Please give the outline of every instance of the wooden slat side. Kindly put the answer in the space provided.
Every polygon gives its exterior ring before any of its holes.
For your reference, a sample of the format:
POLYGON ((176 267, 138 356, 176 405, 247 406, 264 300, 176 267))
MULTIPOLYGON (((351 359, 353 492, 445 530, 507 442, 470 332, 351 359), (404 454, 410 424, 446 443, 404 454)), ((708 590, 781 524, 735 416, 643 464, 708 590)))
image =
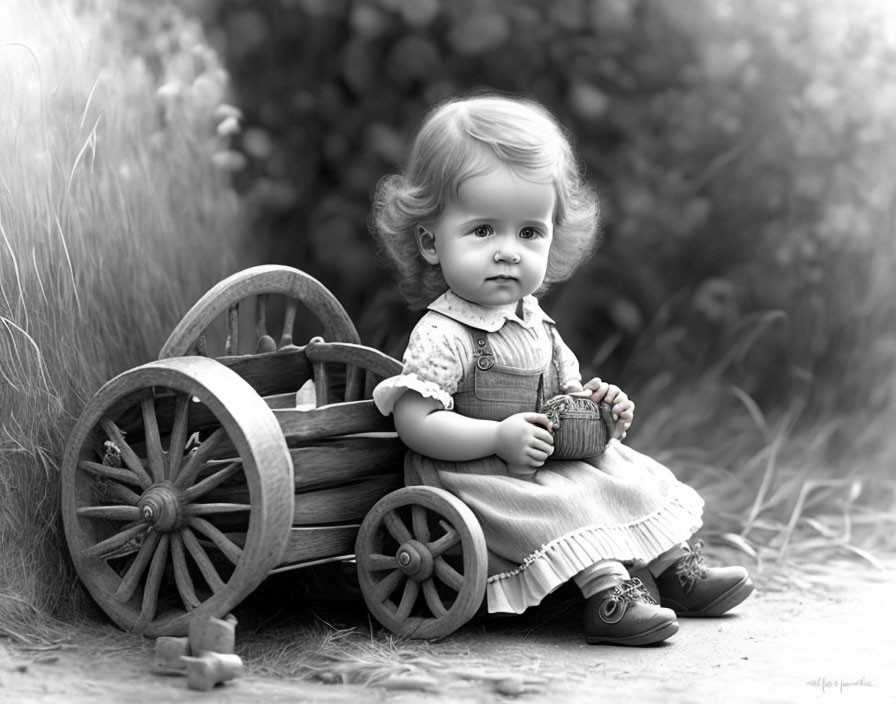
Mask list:
MULTIPOLYGON (((295 403, 287 401, 290 397, 294 399, 296 391, 311 378, 311 367, 304 353, 304 348, 292 348, 273 353, 220 357, 215 360, 234 371, 246 380, 260 396, 279 399, 275 402, 287 408, 295 407, 295 403)), ((170 433, 174 420, 177 396, 157 387, 155 397, 155 407, 157 423, 163 437, 170 433)), ((129 400, 129 407, 120 411, 116 407, 113 416, 123 431, 136 433, 140 437, 128 436, 136 442, 142 439, 143 420, 139 410, 139 400, 136 396, 134 401, 129 400)), ((188 434, 202 429, 216 427, 219 423, 210 410, 203 403, 190 403, 188 410, 188 434)))
MULTIPOLYGON (((378 483, 390 490, 393 486, 398 489, 403 483, 402 465, 388 465, 379 469, 371 468, 370 473, 359 477, 356 471, 351 479, 346 478, 348 471, 340 477, 326 478, 325 471, 313 473, 312 477, 297 480, 296 499, 311 502, 319 494, 342 489, 349 494, 359 490, 354 488, 363 483, 378 483)), ((251 504, 248 487, 238 470, 234 479, 212 489, 203 494, 200 503, 251 504)), ((333 523, 344 519, 325 517, 320 523, 333 523)), ((338 455, 332 455, 333 461, 329 462, 330 466, 335 466, 338 455)), ((225 467, 228 465, 214 465, 218 467, 225 467)))
POLYGON ((293 347, 269 353, 223 357, 219 357, 215 360, 233 370, 249 383, 261 397, 297 391, 311 376, 311 366, 306 356, 304 347, 293 347))
POLYGON ((339 526, 309 527, 292 527, 280 565, 279 566, 353 553, 355 541, 359 528, 359 523, 339 526))
POLYGON ((286 393, 273 395, 264 397, 264 400, 270 409, 294 409, 297 405, 297 397, 295 392, 288 392, 286 393))
POLYGON ((401 487, 403 483, 401 475, 382 476, 349 485, 299 494, 295 496, 295 511, 293 524, 298 526, 357 521, 360 522, 375 503, 388 493, 401 487))
MULTIPOLYGON (((289 448, 295 472, 295 487, 298 492, 347 483, 377 475, 402 474, 406 447, 394 432, 358 434, 317 439, 298 447, 289 448)), ((217 463, 204 474, 220 470, 228 461, 239 462, 239 458, 231 442, 225 437, 210 455, 217 463)), ((237 484, 244 487, 242 475, 238 473, 214 494, 222 496, 237 484)), ((235 496, 225 500, 237 500, 235 496)), ((246 500, 248 496, 242 496, 241 500, 246 500)))
POLYGON ((339 437, 321 440, 310 446, 293 448, 290 451, 295 469, 295 483, 297 491, 306 491, 312 489, 330 487, 373 476, 392 473, 402 477, 406 448, 396 434, 391 433, 339 437))
POLYGON ((293 447, 309 440, 347 434, 371 432, 393 432, 395 428, 392 416, 383 416, 375 406, 372 400, 338 403, 314 409, 277 409, 273 411, 280 425, 288 446, 293 447))

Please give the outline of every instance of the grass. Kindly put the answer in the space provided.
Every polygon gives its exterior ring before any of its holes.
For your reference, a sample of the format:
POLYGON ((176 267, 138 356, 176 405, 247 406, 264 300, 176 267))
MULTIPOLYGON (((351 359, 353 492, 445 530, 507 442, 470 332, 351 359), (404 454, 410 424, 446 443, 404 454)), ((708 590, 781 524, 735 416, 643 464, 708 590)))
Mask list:
POLYGON ((226 95, 226 75, 195 39, 195 27, 183 22, 157 39, 182 44, 155 67, 115 42, 115 3, 36 2, 13 0, 5 8, 3 41, 0 45, 0 149, 5 163, 0 179, 0 506, 0 629, 23 637, 47 615, 78 611, 78 590, 61 541, 58 511, 58 465, 66 438, 81 408, 101 384, 120 372, 153 359, 184 311, 208 288, 235 268, 239 221, 227 176, 212 161, 227 145, 215 132, 216 111, 226 95))

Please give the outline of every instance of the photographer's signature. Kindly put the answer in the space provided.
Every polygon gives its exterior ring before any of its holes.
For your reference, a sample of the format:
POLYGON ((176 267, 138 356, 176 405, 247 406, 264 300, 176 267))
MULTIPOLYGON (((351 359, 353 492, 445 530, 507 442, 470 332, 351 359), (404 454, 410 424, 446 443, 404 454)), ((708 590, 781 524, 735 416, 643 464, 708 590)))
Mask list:
POLYGON ((835 679, 821 676, 811 680, 807 681, 806 685, 820 688, 822 692, 833 691, 842 692, 848 689, 859 687, 874 687, 875 683, 864 676, 857 679, 850 680, 844 679, 835 679))

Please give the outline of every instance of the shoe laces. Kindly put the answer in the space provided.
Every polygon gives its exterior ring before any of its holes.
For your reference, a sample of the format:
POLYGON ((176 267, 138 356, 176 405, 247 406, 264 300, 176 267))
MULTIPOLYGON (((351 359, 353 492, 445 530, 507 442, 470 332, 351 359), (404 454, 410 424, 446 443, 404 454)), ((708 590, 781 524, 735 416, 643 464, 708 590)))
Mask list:
POLYGON ((642 602, 656 605, 657 603, 649 593, 641 580, 636 577, 623 581, 612 589, 609 598, 620 603, 633 603, 642 602))
POLYGON ((611 589, 607 597, 601 602, 599 610, 600 617, 605 623, 612 624, 617 623, 622 619, 630 604, 641 603, 656 605, 657 603, 651 596, 639 578, 632 578, 623 581, 611 589))
POLYGON ((682 587, 686 590, 690 590, 697 581, 706 577, 708 572, 708 568, 704 557, 700 551, 703 546, 702 540, 698 540, 678 562, 676 566, 676 574, 682 587))

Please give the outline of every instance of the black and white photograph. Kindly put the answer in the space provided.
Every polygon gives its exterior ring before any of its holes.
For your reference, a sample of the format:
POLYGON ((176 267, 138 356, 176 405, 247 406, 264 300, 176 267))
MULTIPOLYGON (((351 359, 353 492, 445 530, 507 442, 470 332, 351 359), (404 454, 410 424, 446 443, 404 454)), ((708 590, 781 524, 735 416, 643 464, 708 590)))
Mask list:
POLYGON ((891 0, 4 0, 0 9, 0 700, 26 704, 217 702, 463 704, 628 701, 659 704, 896 702, 896 10, 891 0))

